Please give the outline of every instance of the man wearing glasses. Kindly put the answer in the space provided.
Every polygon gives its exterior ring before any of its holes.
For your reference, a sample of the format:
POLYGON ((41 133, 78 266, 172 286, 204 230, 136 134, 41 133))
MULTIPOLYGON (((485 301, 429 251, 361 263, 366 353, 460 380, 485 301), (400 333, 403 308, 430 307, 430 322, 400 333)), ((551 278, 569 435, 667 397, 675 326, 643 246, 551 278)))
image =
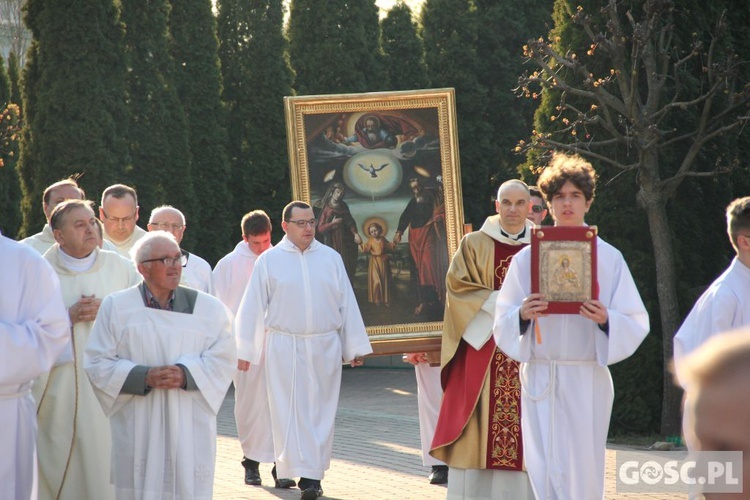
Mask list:
POLYGON ((536 225, 541 225, 547 216, 548 210, 544 201, 542 194, 536 186, 529 186, 530 197, 529 210, 527 218, 532 221, 536 225))
POLYGON ((146 231, 136 225, 139 215, 139 210, 136 191, 131 187, 121 184, 117 184, 107 187, 103 192, 99 211, 100 219, 103 223, 105 231, 104 239, 111 242, 116 248, 118 252, 130 259, 130 250, 136 241, 145 235, 146 231))
POLYGON ((341 257, 335 250, 315 240, 316 221, 311 207, 303 201, 293 201, 284 208, 282 227, 286 234, 279 244, 258 257, 248 286, 240 304, 235 324, 238 352, 238 369, 245 371, 252 365, 265 367, 276 463, 279 478, 301 477, 298 483, 303 500, 315 499, 323 495, 321 481, 331 461, 334 423, 341 381, 342 360, 359 367, 363 362, 362 357, 372 351, 354 294, 341 257))
MULTIPOLYGON (((182 248, 181 250, 187 261, 182 273, 181 284, 210 294, 214 294, 211 266, 202 258, 182 248)), ((148 225, 149 232, 160 230, 170 232, 175 238, 179 246, 182 242, 186 228, 185 217, 181 211, 169 205, 163 205, 152 210, 148 225)))
POLYGON ((143 280, 140 284, 108 296, 102 302, 85 353, 84 367, 105 414, 110 418, 113 450, 112 477, 118 498, 211 498, 216 454, 216 416, 226 393, 236 364, 235 347, 229 312, 219 300, 205 293, 179 285, 185 258, 172 234, 159 231, 145 235, 133 248, 133 259, 143 280))

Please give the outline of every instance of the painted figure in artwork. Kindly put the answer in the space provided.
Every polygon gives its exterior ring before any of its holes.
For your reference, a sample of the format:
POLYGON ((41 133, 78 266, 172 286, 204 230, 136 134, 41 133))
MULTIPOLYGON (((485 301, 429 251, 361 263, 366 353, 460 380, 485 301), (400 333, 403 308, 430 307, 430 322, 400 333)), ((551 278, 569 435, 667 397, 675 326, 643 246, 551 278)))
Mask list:
POLYGON ((370 254, 368 269, 368 301, 377 305, 381 305, 390 306, 391 286, 391 274, 390 257, 389 252, 395 251, 395 243, 388 241, 384 236, 384 229, 380 222, 372 222, 366 227, 370 238, 361 246, 362 252, 370 254))

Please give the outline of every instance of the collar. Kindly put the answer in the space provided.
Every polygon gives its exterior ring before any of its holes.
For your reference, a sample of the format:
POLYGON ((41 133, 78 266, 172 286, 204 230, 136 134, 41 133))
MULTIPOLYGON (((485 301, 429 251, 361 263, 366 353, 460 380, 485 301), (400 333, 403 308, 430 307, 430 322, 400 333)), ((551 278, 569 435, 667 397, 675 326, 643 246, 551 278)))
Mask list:
POLYGON ((158 301, 149 289, 147 285, 144 280, 143 285, 143 293, 144 303, 146 307, 155 309, 171 311, 173 310, 175 297, 175 290, 171 291, 170 296, 165 307, 161 307, 158 301))
POLYGON ((87 256, 83 258, 76 258, 68 254, 58 245, 57 246, 59 264, 74 273, 81 273, 89 271, 95 266, 98 255, 98 246, 87 256))
POLYGON ((531 241, 531 231, 534 226, 533 222, 526 220, 524 228, 519 234, 511 235, 503 230, 500 221, 500 216, 496 214, 487 218, 480 230, 482 232, 489 236, 493 239, 505 244, 516 245, 529 244, 531 241))
POLYGON ((316 250, 322 244, 318 240, 314 238, 309 246, 304 250, 302 250, 292 242, 288 238, 286 234, 284 236, 277 246, 281 247, 288 251, 292 251, 301 253, 305 253, 316 250))

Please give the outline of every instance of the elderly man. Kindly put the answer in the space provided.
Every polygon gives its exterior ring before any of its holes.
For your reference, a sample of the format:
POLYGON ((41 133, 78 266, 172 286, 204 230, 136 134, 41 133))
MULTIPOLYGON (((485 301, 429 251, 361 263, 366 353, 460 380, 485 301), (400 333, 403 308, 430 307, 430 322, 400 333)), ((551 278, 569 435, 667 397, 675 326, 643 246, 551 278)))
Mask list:
POLYGON ((536 225, 542 225, 547 215, 548 211, 544 200, 542 194, 536 186, 529 186, 530 197, 529 210, 527 218, 532 221, 536 225))
POLYGON ((111 444, 109 424, 83 372, 83 353, 102 299, 111 293, 138 284, 139 277, 131 261, 114 252, 98 249, 97 221, 91 202, 84 200, 67 200, 57 206, 51 214, 50 225, 57 243, 44 255, 60 279, 63 297, 72 327, 72 352, 61 358, 49 373, 36 381, 33 392, 37 402, 39 475, 39 493, 41 499, 77 499, 86 497, 95 491, 100 499, 114 498, 114 491, 109 480, 109 460, 111 453, 111 444))
POLYGON ((130 250, 136 241, 145 235, 146 231, 135 225, 139 217, 139 209, 136 191, 131 187, 121 184, 115 184, 105 189, 102 194, 101 204, 99 208, 99 216, 104 225, 105 232, 104 239, 112 243, 121 255, 130 258, 130 250))
POLYGON ((76 180, 72 177, 54 183, 46 188, 43 194, 43 200, 42 207, 47 222, 42 231, 20 241, 30 246, 36 250, 42 255, 51 247, 55 244, 55 239, 49 223, 53 209, 59 204, 68 199, 85 199, 85 194, 82 188, 80 188, 76 180))
POLYGON ((342 359, 356 366, 363 364, 361 357, 372 351, 353 291, 340 255, 334 250, 315 240, 316 221, 311 207, 302 201, 293 201, 284 208, 282 227, 286 235, 277 246, 263 253, 257 260, 250 282, 240 305, 235 325, 240 370, 248 370, 253 364, 265 370, 278 475, 285 478, 300 477, 298 484, 304 500, 316 499, 323 494, 321 481, 330 465, 335 415, 340 391, 342 359))
MULTIPOLYGON (((275 458, 271 428, 270 413, 267 401, 265 372, 262 365, 250 367, 247 371, 237 370, 234 377, 235 393, 235 417, 239 437, 244 456, 241 462, 245 471, 244 480, 246 484, 256 486, 262 484, 259 468, 259 462, 273 462, 275 458)), ((241 221, 242 241, 238 243, 234 250, 219 261, 213 271, 214 285, 217 297, 236 315, 243 295, 252 274, 257 258, 271 247, 271 220, 263 210, 255 210, 244 215, 241 221)), ((290 488, 297 485, 293 479, 277 478, 275 465, 272 474, 276 488, 290 488)))
POLYGON ((167 232, 152 232, 140 239, 133 248, 133 258, 143 279, 139 285, 110 295, 103 300, 85 353, 85 369, 105 414, 110 418, 113 450, 112 475, 117 498, 167 499, 174 498, 211 499, 216 451, 216 416, 228 388, 236 363, 235 348, 229 312, 219 300, 205 293, 179 285, 184 258, 174 237, 167 232))
MULTIPOLYGON (((547 314, 548 298, 540 293, 531 293, 531 248, 526 247, 514 256, 497 298, 494 329, 494 340, 506 355, 522 362, 523 381, 521 422, 526 467, 537 499, 583 499, 604 498, 606 440, 614 395, 611 376, 607 366, 625 359, 633 354, 649 332, 649 317, 621 252, 597 237, 597 285, 599 298, 584 301, 576 314, 547 314)), ((557 153, 539 177, 539 186, 548 204, 556 227, 586 226, 585 216, 594 200, 597 176, 590 163, 576 155, 569 156, 557 153)))
MULTIPOLYGON (((213 289, 212 274, 211 266, 203 259, 195 254, 190 253, 182 248, 182 253, 186 257, 187 261, 182 273, 181 284, 210 294, 214 293, 213 289)), ((153 209, 151 213, 148 225, 148 230, 151 231, 163 230, 172 233, 176 240, 179 246, 182 242, 186 228, 186 221, 184 215, 180 210, 168 205, 164 205, 153 209)))
POLYGON ((35 404, 30 390, 34 379, 51 368, 54 362, 70 342, 69 323, 62 297, 58 278, 47 262, 35 250, 0 235, 0 274, 2 281, 0 296, 0 416, 0 481, 4 499, 27 499, 36 498, 37 487, 36 440, 36 419, 35 404))
POLYGON ((441 358, 444 395, 431 452, 433 456, 446 462, 451 467, 447 498, 511 498, 516 499, 533 498, 528 476, 524 470, 522 436, 519 426, 521 393, 518 363, 504 355, 498 348, 492 336, 495 300, 514 255, 530 242, 532 224, 527 219, 529 192, 526 184, 519 180, 509 180, 500 186, 495 204, 497 214, 488 218, 479 231, 464 236, 452 261, 446 279, 447 292, 441 358))

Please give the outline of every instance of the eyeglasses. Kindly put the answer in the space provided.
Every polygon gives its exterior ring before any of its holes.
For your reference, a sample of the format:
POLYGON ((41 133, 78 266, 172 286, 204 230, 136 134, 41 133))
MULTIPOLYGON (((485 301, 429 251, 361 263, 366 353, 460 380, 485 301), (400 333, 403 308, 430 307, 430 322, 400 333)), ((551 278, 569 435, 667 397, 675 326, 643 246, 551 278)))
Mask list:
POLYGON ((168 230, 178 231, 183 229, 187 226, 181 224, 159 223, 152 222, 148 224, 157 228, 161 230, 170 231, 168 230))
POLYGON ((125 224, 134 221, 136 215, 134 214, 131 216, 121 218, 108 216, 106 213, 102 211, 105 219, 112 222, 116 224, 121 223, 125 224))
POLYGON ((541 205, 532 205, 531 208, 532 212, 535 213, 541 213, 544 209, 545 208, 541 205))
POLYGON ((304 228, 308 225, 312 227, 316 227, 317 220, 315 219, 312 219, 308 220, 290 220, 286 222, 291 223, 292 223, 296 225, 296 226, 300 228, 304 228))
POLYGON ((180 266, 183 267, 187 264, 187 258, 184 254, 179 257, 165 257, 152 259, 148 259, 140 262, 142 263, 155 262, 159 261, 163 263, 167 267, 175 266, 179 263, 180 266))

